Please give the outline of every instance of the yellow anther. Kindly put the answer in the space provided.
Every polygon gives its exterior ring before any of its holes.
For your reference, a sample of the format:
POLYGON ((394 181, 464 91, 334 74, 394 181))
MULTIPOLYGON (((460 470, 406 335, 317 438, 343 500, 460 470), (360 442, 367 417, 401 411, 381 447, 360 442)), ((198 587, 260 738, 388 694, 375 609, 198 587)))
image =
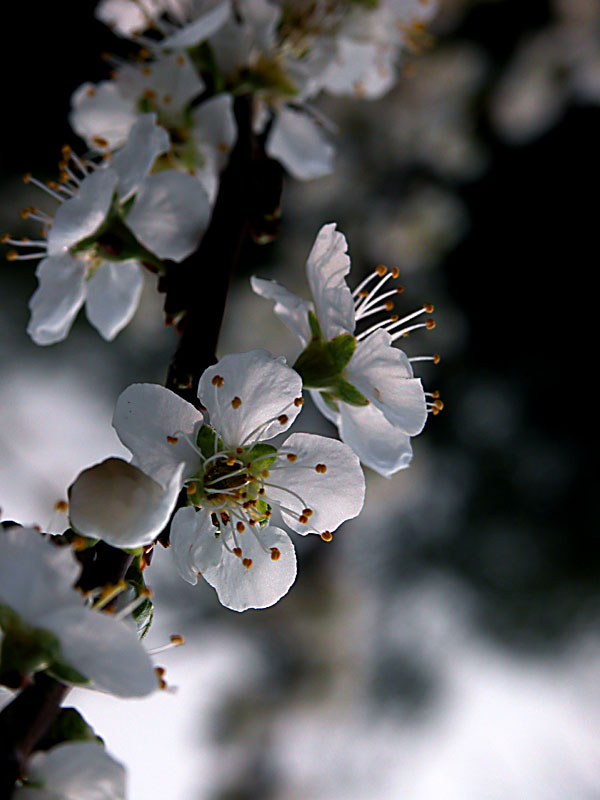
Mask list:
POLYGON ((271 547, 270 550, 271 556, 271 560, 276 561, 280 559, 281 555, 281 554, 280 550, 276 547, 271 547))
POLYGON ((385 304, 385 310, 390 311, 392 311, 394 307, 394 304, 392 300, 388 300, 385 304))
POLYGON ((231 404, 234 409, 238 409, 242 404, 242 399, 237 396, 236 396, 232 399, 231 404))
POLYGON ((28 184, 30 181, 32 177, 31 173, 26 173, 27 174, 24 174, 22 180, 23 178, 24 183, 28 184))
POLYGON ((238 532, 239 533, 243 533, 245 529, 245 526, 243 522, 239 521, 236 524, 236 529, 238 532))
POLYGON ((80 552, 86 549, 88 545, 88 540, 84 537, 79 535, 75 535, 71 542, 72 549, 76 552, 80 552))
POLYGON ((437 390, 433 391, 431 394, 434 399, 436 399, 440 397, 440 392, 437 390))
POLYGON ((9 261, 13 261, 18 259, 18 252, 15 250, 10 250, 6 255, 6 259, 9 261))
POLYGON ((253 564, 253 560, 250 558, 244 558, 242 561, 243 566, 247 569, 251 568, 253 564))
POLYGON ((379 276, 382 277, 388 272, 387 267, 381 264, 376 267, 376 271, 379 276))
POLYGON ((1 240, 2 244, 6 244, 10 238, 11 238, 9 233, 5 233, 2 237, 1 240))
POLYGON ((396 314, 394 314, 390 316, 390 321, 395 322, 399 320, 399 316, 396 314))
POLYGON ((92 87, 89 87, 86 91, 86 95, 91 98, 95 96, 96 94, 96 89, 92 87))
POLYGON ((223 377, 219 375, 215 375, 212 379, 211 384, 216 387, 219 388, 223 386, 225 381, 223 377))
POLYGON ((425 303, 423 306, 424 311, 429 314, 433 313, 434 309, 434 305, 430 303, 425 303))
POLYGON ((320 535, 321 539, 326 542, 330 542, 331 541, 333 537, 331 532, 327 530, 327 531, 322 532, 320 535))
POLYGON ((55 512, 64 513, 68 512, 68 505, 67 501, 61 499, 57 501, 56 501, 53 508, 55 512))
POLYGON ((308 517, 312 516, 313 512, 313 510, 309 508, 304 508, 302 512, 302 514, 308 517))
POLYGON ((439 411, 443 410, 444 406, 443 400, 437 399, 433 402, 433 408, 439 411))
POLYGON ((266 479, 267 478, 269 477, 270 473, 268 469, 265 469, 260 471, 260 473, 262 477, 266 479))
POLYGON ((243 448, 239 447, 237 449, 236 447, 236 452, 239 456, 240 455, 243 453, 243 448))
POLYGON ((434 364, 439 364, 441 357, 439 354, 434 354, 433 359, 434 364))
POLYGON ((28 219, 33 210, 34 209, 28 208, 24 208, 20 211, 20 215, 23 220, 24 220, 28 219))
POLYGON ((178 437, 174 436, 168 436, 170 435, 166 436, 166 440, 169 444, 173 445, 177 444, 179 440, 178 437))
POLYGON ((324 464, 319 463, 315 467, 315 471, 316 469, 317 473, 324 474, 327 470, 327 466, 324 464))
POLYGON ((308 518, 306 515, 302 514, 300 516, 299 514, 298 521, 302 524, 307 524, 308 522, 308 518))
MULTIPOLYGON (((70 159, 72 151, 70 145, 66 144, 62 146, 61 151, 62 156, 65 161, 67 161, 70 159)), ((88 95, 89 93, 90 89, 89 91, 88 89, 88 95)), ((95 89, 94 92, 95 94, 95 89)))
POLYGON ((400 285, 396 288, 396 292, 399 294, 402 294, 404 291, 404 287, 400 285))
POLYGON ((96 146, 100 148, 104 148, 108 147, 109 142, 104 138, 102 137, 95 137, 91 140, 96 146))
POLYGON ((225 511, 223 511, 220 516, 224 524, 228 524, 230 520, 229 514, 225 511))
POLYGON ((258 491, 258 495, 263 496, 265 494, 265 490, 264 487, 261 487, 258 491))
POLYGON ((288 421, 288 416, 284 414, 278 416, 277 420, 281 425, 285 425, 288 421))
POLYGON ((435 320, 431 319, 427 319, 425 322, 427 330, 431 330, 435 328, 436 324, 435 320))
POLYGON ((242 556, 242 549, 239 547, 234 547, 232 551, 233 553, 236 557, 241 558, 242 556))
POLYGON ((294 400, 294 406, 297 407, 301 407, 304 403, 304 399, 303 397, 299 397, 294 400))
POLYGON ((392 277, 394 280, 398 278, 399 276, 399 268, 395 266, 391 270, 392 277))
POLYGON ((358 296, 362 298, 365 298, 369 296, 369 291, 365 290, 361 290, 360 292, 359 290, 358 296))
POLYGON ((237 459, 234 457, 232 456, 227 459, 226 463, 229 467, 233 466, 237 463, 237 459))
POLYGON ((298 456, 297 455, 293 453, 289 453, 286 457, 289 462, 293 463, 297 460, 298 456))

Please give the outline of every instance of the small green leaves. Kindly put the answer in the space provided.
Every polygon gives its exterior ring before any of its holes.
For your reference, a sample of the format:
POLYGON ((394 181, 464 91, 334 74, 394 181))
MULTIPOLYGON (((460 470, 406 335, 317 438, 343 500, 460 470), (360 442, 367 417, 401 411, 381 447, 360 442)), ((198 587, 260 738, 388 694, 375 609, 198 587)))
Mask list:
POLYGON ((269 444, 260 442, 255 445, 242 456, 245 463, 252 462, 252 469, 260 471, 269 467, 275 463, 276 458, 277 448, 269 444))
POLYGON ((197 444, 205 458, 208 458, 214 455, 214 453, 223 449, 223 443, 220 437, 215 447, 215 438, 216 434, 213 428, 207 425, 202 425, 197 436, 197 444))
POLYGON ((337 370, 340 372, 345 368, 350 361, 356 349, 356 338, 350 334, 343 334, 336 337, 326 344, 329 355, 337 370))
POLYGON ((341 401, 354 406, 365 406, 369 404, 369 400, 357 389, 352 384, 345 380, 340 378, 337 382, 334 388, 334 395, 341 400, 341 401))
POLYGON ((2 625, 4 633, 0 649, 0 682, 13 688, 19 688, 25 677, 46 668, 59 657, 60 647, 57 637, 47 631, 24 624, 14 612, 7 614, 8 609, 4 608, 2 625))
MULTIPOLYGON (((139 605, 136 606, 132 613, 140 638, 144 638, 151 626, 153 619, 154 607, 152 601, 147 598, 145 600, 141 599, 139 605)), ((130 565, 125 576, 125 581, 130 585, 134 592, 135 598, 139 598, 147 590, 140 564, 141 559, 138 558, 130 565)))
POLYGON ((322 337, 321 329, 316 314, 312 311, 308 311, 308 319, 311 332, 314 339, 321 339, 322 337))
MULTIPOLYGON (((301 375, 305 388, 326 388, 334 384, 351 359, 356 347, 356 339, 350 334, 343 334, 328 342, 324 342, 320 339, 314 339, 300 355, 294 365, 294 369, 301 375)), ((309 323, 311 317, 309 312, 309 323)))

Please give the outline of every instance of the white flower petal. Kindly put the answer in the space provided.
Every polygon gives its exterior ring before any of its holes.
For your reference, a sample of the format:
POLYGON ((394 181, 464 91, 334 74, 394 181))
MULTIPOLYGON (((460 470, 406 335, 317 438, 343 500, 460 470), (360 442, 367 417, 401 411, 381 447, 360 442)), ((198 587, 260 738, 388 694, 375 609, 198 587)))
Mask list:
POLYGON ((415 435, 422 430, 427 418, 426 400, 420 379, 415 379, 408 358, 401 350, 392 346, 391 336, 386 331, 378 330, 358 344, 355 352, 345 371, 345 377, 377 408, 383 413, 390 423, 406 434, 415 435))
POLYGON ((105 262, 100 265, 87 284, 86 315, 91 324, 97 329, 106 340, 110 341, 129 323, 137 309, 143 286, 143 273, 139 263, 134 260, 124 262, 105 262))
POLYGON ((268 527, 254 532, 248 528, 240 537, 240 543, 243 553, 243 559, 252 559, 252 566, 248 569, 243 565, 242 560, 223 548, 221 561, 215 566, 208 567, 202 574, 206 581, 216 589, 220 602, 229 609, 240 612, 252 608, 265 608, 273 605, 287 592, 294 582, 296 575, 296 559, 294 547, 288 535, 277 527, 268 527), (277 548, 281 556, 277 560, 273 560, 270 548, 277 548))
POLYGON ((62 658, 64 662, 89 679, 95 687, 122 697, 141 697, 151 693, 158 688, 157 678, 150 658, 133 628, 107 614, 82 607, 71 607, 53 612, 40 619, 40 626, 52 632, 59 638, 62 658))
POLYGON ((41 261, 36 272, 40 284, 28 303, 32 314, 26 331, 37 345, 48 345, 64 340, 67 336, 74 320, 85 299, 86 290, 85 281, 85 264, 67 255, 50 257, 41 261))
POLYGON ((252 276, 250 280, 253 291, 260 296, 275 301, 274 312, 301 341, 303 348, 307 346, 312 337, 308 319, 308 312, 314 309, 313 304, 302 299, 282 286, 276 281, 263 279, 252 276))
POLYGON ((292 176, 300 180, 309 180, 327 175, 332 172, 335 149, 328 141, 321 128, 307 113, 284 107, 277 115, 269 134, 265 150, 270 157, 279 161, 292 176))
POLYGON ((347 404, 341 404, 341 417, 339 425, 340 435, 344 442, 350 446, 364 464, 385 477, 390 477, 398 471, 408 467, 412 458, 412 448, 409 436, 400 429, 388 422, 383 414, 374 406, 355 407, 347 404))
POLYGON ((355 312, 351 292, 344 277, 350 272, 350 260, 347 254, 347 242, 343 234, 336 230, 336 223, 323 225, 317 236, 306 263, 307 278, 315 301, 317 316, 325 339, 329 340, 342 333, 353 333, 355 326, 355 312))
POLYGON ((362 98, 374 99, 382 96, 395 83, 395 63, 398 49, 391 44, 374 41, 359 41, 341 36, 336 44, 338 50, 321 76, 321 87, 333 95, 356 95, 362 98))
POLYGON ((79 187, 75 196, 63 202, 56 211, 48 235, 48 254, 55 255, 63 253, 69 248, 90 236, 104 223, 111 205, 118 181, 118 175, 110 168, 100 168, 86 177, 79 187))
POLYGON ((184 436, 186 436, 194 442, 203 420, 203 415, 189 403, 164 387, 153 384, 135 384, 128 387, 118 398, 113 418, 113 425, 121 441, 134 454, 133 463, 160 484, 164 486, 169 483, 180 464, 184 462, 183 480, 198 471, 200 459, 184 436), (175 437, 178 441, 173 443, 167 442, 167 437, 175 437))
POLYGON ((364 504, 365 482, 358 458, 347 445, 335 439, 304 433, 290 435, 281 447, 297 456, 293 463, 285 463, 278 469, 270 468, 270 474, 266 481, 266 497, 270 503, 272 499, 290 511, 281 510, 283 520, 291 528, 300 534, 332 532, 345 521, 358 516, 364 504), (304 524, 298 520, 306 508, 313 512, 304 524), (324 466, 326 471, 317 471, 317 465, 324 466), (273 484, 280 488, 273 488, 273 484))
POLYGON ((215 33, 227 20, 231 13, 231 4, 230 0, 225 0, 209 11, 196 19, 172 35, 164 39, 160 44, 163 49, 177 50, 192 47, 204 41, 215 33))
POLYGON ((134 101, 123 97, 114 81, 104 81, 96 85, 87 82, 76 90, 71 99, 72 109, 68 119, 76 133, 84 139, 90 148, 98 149, 98 139, 107 141, 106 149, 113 150, 124 144, 138 116, 134 101))
MULTIPOLYGON (((48 789, 48 797, 63 800, 125 800, 126 774, 123 766, 108 755, 101 744, 91 741, 64 742, 46 752, 35 752, 27 764, 27 776, 30 781, 39 783, 48 789)), ((15 796, 16 800, 25 800, 30 797, 34 800, 40 800, 47 793, 31 787, 17 790, 15 796)))
POLYGON ((233 111, 233 97, 227 93, 222 93, 205 101, 195 108, 191 114, 192 136, 199 142, 208 144, 214 149, 217 156, 217 169, 221 170, 227 162, 228 153, 235 143, 237 136, 237 128, 233 111))
POLYGON ((49 611, 68 605, 79 605, 79 599, 72 588, 79 576, 81 569, 70 548, 54 546, 33 529, 16 528, 0 531, 0 605, 8 605, 29 624, 36 625, 40 617, 49 611))
MULTIPOLYGON (((321 392, 316 390, 310 390, 310 394, 313 401, 323 416, 335 425, 339 427, 340 419, 340 414, 329 407, 322 397, 321 392)), ((339 406, 339 400, 338 402, 338 408, 339 406)))
POLYGON ((142 183, 126 220, 127 224, 143 245, 160 258, 172 259, 179 262, 195 250, 208 225, 211 211, 207 194, 199 182, 192 176, 168 169, 150 177, 142 183))
POLYGON ((196 510, 192 505, 178 510, 173 519, 170 530, 170 541, 176 567, 182 578, 192 584, 197 584, 198 574, 219 563, 224 549, 219 536, 215 536, 216 530, 211 521, 211 513, 209 509, 196 510))
POLYGON ((144 181, 146 177, 150 172, 157 157, 161 154, 168 151, 170 147, 170 142, 168 132, 156 123, 156 113, 142 114, 137 120, 131 130, 126 143, 113 157, 111 161, 111 168, 118 176, 118 194, 121 201, 128 199, 144 181))
POLYGON ((204 83, 193 66, 189 57, 184 51, 154 58, 150 63, 125 63, 117 72, 114 80, 121 95, 136 104, 149 93, 163 123, 172 120, 174 127, 182 124, 184 108, 205 89, 204 83))
POLYGON ((164 7, 164 2, 157 2, 157 0, 144 0, 143 5, 133 0, 101 0, 95 11, 95 16, 121 36, 129 37, 141 33, 148 28, 152 15, 161 13, 164 7), (143 13, 146 8, 148 13, 143 13))
POLYGON ((70 522, 77 531, 87 536, 100 539, 118 548, 133 548, 151 543, 164 528, 174 508, 181 486, 181 475, 184 467, 182 463, 164 488, 137 467, 119 458, 110 458, 81 472, 69 490, 70 522))
POLYGON ((247 353, 228 355, 204 372, 199 383, 198 395, 202 404, 209 412, 211 425, 215 428, 227 446, 236 447, 271 438, 289 428, 300 411, 300 407, 293 402, 302 395, 302 381, 299 375, 285 363, 284 358, 276 359, 264 350, 253 350, 247 353))

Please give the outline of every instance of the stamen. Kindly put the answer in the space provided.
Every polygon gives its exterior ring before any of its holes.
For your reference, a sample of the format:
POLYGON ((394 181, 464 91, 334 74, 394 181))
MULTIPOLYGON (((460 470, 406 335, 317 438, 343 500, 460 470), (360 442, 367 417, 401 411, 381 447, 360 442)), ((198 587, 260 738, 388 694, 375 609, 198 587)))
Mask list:
MULTIPOLYGON (((148 650, 149 655, 153 656, 166 651, 174 648, 183 645, 185 641, 183 636, 176 634, 172 634, 170 637, 170 643, 148 650)), ((161 673, 164 674, 164 669, 161 673)), ((162 669, 161 667, 156 669, 162 669)), ((162 678, 162 675, 159 676, 162 678)))
POLYGON ((108 585, 104 587, 97 601, 93 604, 92 609, 95 610, 100 610, 110 602, 124 590, 128 587, 126 581, 121 581, 114 585, 108 585))
POLYGON ((331 532, 327 530, 327 531, 322 532, 320 535, 321 539, 326 542, 331 542, 333 537, 331 532))
POLYGON ((122 620, 132 613, 147 600, 152 596, 151 589, 146 588, 141 591, 139 596, 135 598, 115 615, 115 619, 122 620))
POLYGON ((242 558, 242 563, 245 568, 249 569, 251 568, 253 564, 253 560, 250 558, 242 558))

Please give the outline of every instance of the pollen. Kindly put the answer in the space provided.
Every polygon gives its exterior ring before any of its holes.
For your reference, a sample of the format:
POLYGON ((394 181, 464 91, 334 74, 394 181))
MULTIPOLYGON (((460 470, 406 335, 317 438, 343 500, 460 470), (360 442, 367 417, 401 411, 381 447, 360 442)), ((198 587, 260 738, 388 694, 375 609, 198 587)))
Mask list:
POLYGON ((247 569, 251 568, 253 564, 253 560, 250 558, 244 558, 242 561, 243 566, 247 569))
POLYGON ((399 294, 401 294, 405 291, 403 285, 402 287, 401 285, 396 288, 396 292, 399 294))
POLYGON ((166 440, 169 444, 173 445, 177 444, 179 440, 178 437, 172 436, 166 436, 166 440))
POLYGON ((326 542, 331 542, 333 537, 331 532, 327 530, 320 534, 321 539, 326 542))
POLYGON ((299 397, 294 400, 294 406, 297 407, 301 407, 304 403, 304 399, 303 397, 299 397))
POLYGON ((277 419, 277 420, 281 425, 285 425, 288 421, 288 416, 284 414, 281 414, 277 419))
POLYGON ((258 491, 258 495, 263 496, 265 494, 265 490, 264 487, 261 487, 258 491))
POLYGON ((197 485, 194 481, 187 486, 186 491, 188 495, 192 495, 196 493, 197 489, 197 485))
POLYGON ((319 473, 322 474, 326 473, 328 467, 324 464, 320 463, 315 466, 315 470, 319 473))
POLYGON ((241 455, 243 452, 243 448, 238 447, 237 449, 236 447, 236 454, 241 455))
POLYGON ((391 270, 391 274, 393 279, 396 280, 399 276, 399 268, 395 266, 391 270))
POLYGON ((226 464, 230 467, 235 465, 237 461, 237 459, 236 458, 232 456, 227 459, 226 464))
POLYGON ((233 553, 236 557, 241 558, 242 556, 242 549, 239 547, 234 547, 232 551, 233 553))
POLYGON ((183 636, 179 634, 173 634, 171 635, 170 636, 170 642, 175 646, 180 646, 184 644, 185 640, 183 636))
POLYGON ((107 147, 109 143, 108 142, 105 138, 101 137, 95 137, 91 140, 97 147, 101 148, 105 148, 107 147))
POLYGON ((236 529, 238 532, 239 533, 243 533, 245 529, 245 526, 242 521, 238 521, 236 525, 236 529))
POLYGON ((293 453, 289 453, 286 457, 289 462, 293 463, 297 460, 298 456, 297 455, 293 453))
POLYGON ((237 396, 236 396, 232 399, 231 404, 234 409, 238 409, 242 404, 242 400, 237 396))
POLYGON ((281 555, 281 554, 280 550, 276 547, 271 547, 270 550, 271 556, 271 560, 276 561, 280 559, 281 555))
POLYGON ((312 516, 313 512, 313 510, 309 508, 304 508, 302 512, 302 514, 308 517, 312 516))
POLYGON ((224 524, 228 524, 230 520, 229 514, 225 511, 221 512, 221 518, 224 524))
POLYGON ((268 469, 265 469, 260 472, 261 476, 265 479, 269 477, 270 473, 268 469))
POLYGON ((214 527, 219 527, 218 519, 216 513, 212 512, 214 513, 211 513, 211 521, 214 527))
POLYGON ((10 250, 6 255, 6 259, 9 261, 13 261, 18 259, 18 254, 16 250, 10 250))
POLYGON ((434 364, 436 364, 436 365, 440 363, 441 357, 439 354, 434 354, 433 359, 434 364))
POLYGON ((23 208, 20 212, 20 217, 24 220, 28 219, 31 213, 32 213, 32 209, 30 208, 23 208))
POLYGON ((392 311, 394 307, 394 304, 392 300, 388 300, 385 304, 385 310, 388 311, 392 311))
POLYGON ((424 311, 429 314, 433 313, 434 309, 434 305, 430 303, 425 303, 423 306, 424 311))
POLYGON ((379 276, 382 277, 386 274, 388 270, 386 269, 388 268, 381 264, 376 267, 376 271, 379 276))
POLYGON ((220 388, 224 385, 224 381, 225 382, 223 377, 219 375, 215 375, 212 379, 211 384, 216 387, 220 388))
POLYGON ((436 323, 435 320, 431 319, 426 319, 425 323, 427 330, 432 330, 436 327, 436 323))
POLYGON ((31 173, 25 173, 22 178, 24 183, 29 184, 29 181, 30 183, 32 177, 31 173))
POLYGON ((298 520, 301 524, 306 525, 308 522, 308 518, 306 515, 302 514, 300 516, 299 514, 298 520))
POLYGON ((68 503, 64 500, 57 500, 53 507, 54 511, 61 513, 66 513, 68 510, 68 503))

